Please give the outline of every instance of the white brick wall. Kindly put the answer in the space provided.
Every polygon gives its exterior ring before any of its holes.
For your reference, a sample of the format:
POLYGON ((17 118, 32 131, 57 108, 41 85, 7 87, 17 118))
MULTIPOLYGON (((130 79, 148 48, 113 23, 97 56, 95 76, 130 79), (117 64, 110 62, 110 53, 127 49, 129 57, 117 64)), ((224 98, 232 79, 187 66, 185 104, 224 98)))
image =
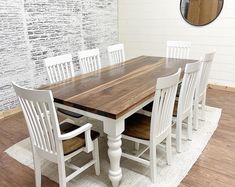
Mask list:
POLYGON ((22 13, 23 11, 22 0, 7 0, 9 1, 0 0, 0 111, 4 110, 9 109, 16 105, 17 103, 15 96, 11 87, 11 81, 16 81, 23 85, 28 86, 32 86, 33 71, 32 70, 33 66, 30 60, 30 55, 27 44, 27 39, 25 33, 26 30, 24 26, 24 17, 22 13))
POLYGON ((51 1, 45 0, 40 0, 36 1, 32 0, 0 0, 0 78, 0 111, 6 110, 15 107, 18 103, 11 85, 11 81, 15 81, 24 86, 33 87, 37 87, 47 81, 43 61, 44 58, 67 53, 71 53, 74 57, 75 69, 78 70, 77 61, 77 52, 80 50, 94 48, 100 48, 102 57, 103 66, 106 65, 107 58, 105 52, 107 46, 111 44, 117 43, 118 39, 117 20, 117 0, 55 0, 51 1))

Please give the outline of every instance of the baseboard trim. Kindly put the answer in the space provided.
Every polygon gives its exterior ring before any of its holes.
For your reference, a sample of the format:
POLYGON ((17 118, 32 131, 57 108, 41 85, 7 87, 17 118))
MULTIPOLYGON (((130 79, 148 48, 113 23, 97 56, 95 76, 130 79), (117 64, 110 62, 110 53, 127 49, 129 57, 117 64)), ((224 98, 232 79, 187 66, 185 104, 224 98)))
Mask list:
POLYGON ((235 92, 235 87, 224 86, 220 85, 209 84, 208 87, 212 89, 221 90, 231 92, 235 92))
POLYGON ((3 119, 15 114, 21 112, 21 107, 18 107, 8 110, 0 112, 0 119, 3 119))

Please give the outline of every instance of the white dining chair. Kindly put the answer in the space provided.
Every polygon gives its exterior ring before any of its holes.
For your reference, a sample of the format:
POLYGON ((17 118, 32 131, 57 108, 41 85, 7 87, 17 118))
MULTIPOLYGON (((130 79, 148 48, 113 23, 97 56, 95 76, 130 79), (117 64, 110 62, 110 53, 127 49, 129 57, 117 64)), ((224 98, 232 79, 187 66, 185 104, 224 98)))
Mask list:
POLYGON ((202 68, 201 72, 200 79, 198 86, 196 90, 195 100, 194 103, 195 107, 194 114, 194 119, 193 123, 194 125, 194 129, 197 130, 198 128, 198 122, 199 116, 198 118, 199 112, 199 106, 201 103, 202 115, 201 119, 204 121, 205 121, 206 102, 206 96, 208 84, 209 76, 211 68, 212 63, 215 55, 215 51, 210 53, 205 54, 203 58, 201 59, 202 63, 202 68))
MULTIPOLYGON (((197 61, 199 62, 187 64, 185 68, 184 75, 182 82, 180 86, 179 96, 176 100, 174 108, 174 115, 173 120, 175 124, 176 122, 176 144, 177 152, 181 152, 182 132, 182 125, 183 121, 187 119, 187 139, 190 140, 192 139, 192 124, 193 104, 196 88, 198 84, 198 82, 200 78, 201 67, 202 61, 197 61)), ((147 115, 151 115, 152 113, 153 104, 151 103, 149 104, 143 108, 144 113, 147 115)), ((136 147, 138 146, 137 144, 136 147)))
POLYGON ((44 63, 46 68, 47 73, 50 83, 55 83, 74 77, 74 68, 72 60, 72 55, 70 54, 66 54, 64 55, 57 56, 55 57, 51 57, 44 59, 44 63))
POLYGON ((107 49, 110 65, 113 65, 121 63, 125 61, 124 45, 122 44, 117 44, 115 45, 109 46, 107 49))
POLYGON ((166 144, 167 162, 170 166, 171 162, 172 153, 171 148, 171 139, 172 119, 174 104, 176 95, 177 87, 179 80, 181 69, 176 73, 167 77, 162 77, 157 80, 156 89, 154 99, 152 116, 150 117, 137 113, 134 114, 125 120, 125 129, 121 138, 125 139, 143 144, 147 146, 143 151, 140 151, 141 154, 133 155, 126 153, 122 153, 122 156, 133 160, 141 163, 150 167, 151 173, 151 179, 154 184, 156 184, 156 174, 157 168, 156 146, 158 145, 166 139, 166 144), (141 157, 149 148, 150 154, 150 160, 147 160, 141 157))
POLYGON ((33 90, 20 87, 13 82, 12 84, 20 103, 27 125, 29 131, 32 148, 34 163, 36 187, 41 187, 41 158, 58 164, 59 180, 60 187, 65 187, 66 183, 91 166, 94 165, 96 174, 100 174, 99 156, 98 141, 99 133, 91 130, 92 125, 88 123, 80 127, 68 122, 66 122, 59 124, 56 111, 53 100, 52 92, 44 90, 33 90), (72 158, 82 152, 88 153, 92 152, 93 159, 81 167, 72 164, 71 158, 72 158), (65 167, 69 167, 73 172, 67 175, 66 172, 65 167))
POLYGON ((101 64, 100 55, 99 49, 90 49, 92 50, 87 50, 78 52, 78 56, 80 68, 82 74, 87 73, 94 71, 95 71, 101 68, 101 64))
MULTIPOLYGON (((66 80, 70 78, 74 77, 75 73, 74 72, 74 68, 72 60, 72 55, 70 54, 67 54, 58 56, 54 57, 51 57, 44 59, 44 62, 49 80, 51 84, 66 80)), ((75 122, 80 118, 82 117, 82 115, 60 108, 58 108, 57 111, 59 112, 67 118, 69 118, 75 122)))
POLYGON ((182 148, 182 131, 183 121, 187 119, 187 138, 188 140, 192 140, 192 133, 193 107, 193 103, 196 89, 198 81, 199 81, 202 62, 198 61, 199 62, 187 64, 185 68, 184 75, 181 86, 178 101, 177 99, 175 103, 174 116, 173 120, 176 124, 176 146, 177 152, 181 152, 182 148))
POLYGON ((191 42, 187 41, 167 41, 167 45, 166 56, 168 58, 187 59, 189 59, 190 50, 191 48, 191 42))

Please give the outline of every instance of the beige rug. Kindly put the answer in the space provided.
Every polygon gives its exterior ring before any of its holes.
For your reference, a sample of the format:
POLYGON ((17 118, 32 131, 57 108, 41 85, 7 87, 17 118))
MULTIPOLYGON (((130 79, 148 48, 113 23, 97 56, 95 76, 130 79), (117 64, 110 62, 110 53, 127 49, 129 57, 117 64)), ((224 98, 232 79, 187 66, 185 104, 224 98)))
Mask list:
MULTIPOLYGON (((202 152, 217 127, 221 114, 221 109, 211 107, 207 107, 206 117, 207 117, 205 122, 200 121, 200 129, 193 132, 193 141, 183 141, 183 152, 177 155, 175 148, 175 141, 173 138, 173 157, 171 166, 166 165, 165 153, 160 146, 157 151, 158 161, 157 169, 158 167, 157 179, 159 187, 170 187, 177 186, 187 174, 202 152)), ((102 137, 99 141, 100 154, 101 170, 101 175, 96 177, 93 166, 88 169, 68 183, 68 186, 75 187, 75 186, 84 187, 104 187, 111 186, 108 176, 109 162, 107 154, 107 149, 106 138, 102 137)), ((147 187, 154 186, 149 179, 149 169, 142 164, 123 158, 121 160, 121 165, 123 173, 123 177, 120 186, 123 187, 147 187)), ((33 169, 33 162, 30 143, 28 138, 12 146, 5 151, 7 154, 21 163, 33 169)), ((54 181, 58 182, 58 176, 57 165, 47 161, 43 161, 42 170, 42 174, 54 181)), ((92 157, 85 154, 81 154, 72 160, 79 164, 91 158, 92 157)), ((123 141, 123 150, 127 150, 131 151, 134 150, 134 144, 129 142, 123 141)), ((91 123, 101 123, 91 119, 91 123)))

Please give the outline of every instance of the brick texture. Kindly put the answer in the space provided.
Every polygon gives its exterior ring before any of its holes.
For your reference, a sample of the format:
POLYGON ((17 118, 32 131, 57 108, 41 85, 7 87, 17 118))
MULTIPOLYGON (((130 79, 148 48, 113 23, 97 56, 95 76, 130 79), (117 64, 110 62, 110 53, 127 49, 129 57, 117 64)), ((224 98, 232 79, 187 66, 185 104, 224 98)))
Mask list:
POLYGON ((37 87, 47 82, 46 74, 43 62, 44 58, 68 53, 72 53, 76 72, 79 73, 79 69, 77 61, 77 51, 86 49, 99 48, 101 52, 102 65, 105 66, 107 62, 106 46, 117 43, 118 39, 117 22, 117 0, 29 0, 7 0, 9 1, 0 0, 0 69, 0 111, 7 110, 16 106, 18 103, 11 85, 11 81, 15 81, 23 86, 32 87, 37 87))
POLYGON ((17 101, 11 85, 11 81, 16 81, 22 85, 31 87, 33 78, 33 64, 30 59, 30 54, 28 49, 27 40, 27 36, 26 29, 24 23, 23 5, 21 0, 7 0, 9 1, 0 0, 0 111, 5 110, 12 108, 17 105, 17 101))

